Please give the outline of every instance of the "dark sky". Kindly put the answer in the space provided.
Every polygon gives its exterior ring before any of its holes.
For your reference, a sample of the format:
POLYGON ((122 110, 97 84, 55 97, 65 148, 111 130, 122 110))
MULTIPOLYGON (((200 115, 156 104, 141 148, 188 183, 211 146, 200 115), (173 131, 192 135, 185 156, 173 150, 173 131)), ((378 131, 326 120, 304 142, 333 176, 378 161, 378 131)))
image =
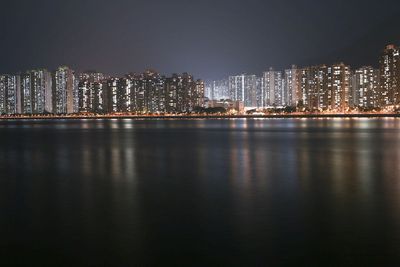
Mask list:
POLYGON ((258 74, 272 66, 280 70, 293 64, 306 65, 343 61, 355 67, 366 64, 377 64, 379 54, 387 42, 400 43, 400 0, 362 1, 342 0, 322 1, 300 0, 287 1, 283 0, 212 0, 193 1, 185 0, 67 0, 2 1, 0 11, 1 47, 0 72, 7 73, 41 67, 52 69, 61 64, 66 64, 77 70, 95 69, 111 74, 122 74, 132 71, 140 72, 147 68, 153 68, 165 74, 187 71, 193 73, 197 78, 214 79, 243 72, 258 74))

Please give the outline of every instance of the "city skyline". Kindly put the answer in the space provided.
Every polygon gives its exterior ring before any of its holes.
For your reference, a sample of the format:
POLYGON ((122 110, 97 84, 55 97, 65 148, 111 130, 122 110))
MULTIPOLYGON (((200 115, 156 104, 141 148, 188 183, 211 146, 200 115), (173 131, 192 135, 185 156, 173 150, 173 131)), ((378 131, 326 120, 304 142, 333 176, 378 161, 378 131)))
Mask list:
POLYGON ((50 72, 45 68, 32 69, 22 72, 3 74, 0 78, 0 114, 42 114, 46 113, 63 114, 70 114, 83 112, 104 113, 129 112, 162 113, 167 112, 190 112, 199 107, 207 107, 207 99, 211 100, 228 99, 232 101, 242 101, 245 108, 290 107, 303 108, 308 111, 320 111, 327 110, 344 112, 352 108, 372 109, 398 105, 400 101, 400 48, 394 44, 388 44, 375 60, 379 66, 367 65, 355 67, 342 62, 333 64, 323 63, 299 67, 292 64, 290 68, 278 69, 271 67, 260 74, 242 72, 239 76, 230 74, 227 78, 210 82, 204 79, 194 82, 188 72, 182 72, 183 81, 187 80, 191 82, 181 82, 177 85, 171 85, 182 77, 173 73, 171 79, 150 69, 141 74, 130 73, 118 76, 96 71, 78 72, 64 65, 50 72))
MULTIPOLYGON (((30 70, 16 74, 0 74, 0 114, 72 114, 85 112, 92 113, 170 113, 193 112, 199 108, 212 107, 218 104, 207 101, 223 99, 242 102, 245 108, 294 107, 299 111, 325 111, 346 112, 356 108, 360 111, 380 108, 395 111, 400 103, 400 47, 389 43, 382 51, 378 61, 380 67, 365 66, 355 69, 343 62, 330 65, 324 64, 301 67, 295 65, 283 70, 276 70, 272 67, 260 75, 250 74, 233 75, 221 80, 209 82, 200 79, 194 80, 193 76, 185 72, 167 77, 153 70, 147 70, 142 73, 130 73, 117 77, 95 71, 77 72, 66 66, 61 66, 51 72, 45 69, 30 70)), ((241 104, 231 104, 237 107, 241 104)))

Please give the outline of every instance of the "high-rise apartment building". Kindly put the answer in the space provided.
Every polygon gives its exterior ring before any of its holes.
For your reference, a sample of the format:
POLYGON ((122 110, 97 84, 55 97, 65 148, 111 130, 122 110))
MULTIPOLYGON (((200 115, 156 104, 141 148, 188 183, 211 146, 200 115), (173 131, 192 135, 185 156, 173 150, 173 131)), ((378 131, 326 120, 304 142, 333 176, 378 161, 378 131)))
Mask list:
POLYGON ((24 114, 32 114, 33 112, 33 105, 32 88, 31 83, 32 85, 31 74, 29 73, 22 73, 20 76, 21 96, 21 112, 24 114))
MULTIPOLYGON (((155 113, 160 112, 166 112, 166 98, 165 77, 164 77, 155 71, 151 70, 147 70, 146 72, 141 75, 141 79, 139 81, 139 85, 143 91, 143 95, 146 99, 144 105, 147 112, 155 113)), ((193 80, 190 81, 193 83, 193 80)))
POLYGON ((265 107, 265 103, 264 86, 264 79, 261 77, 256 77, 256 95, 257 107, 260 108, 261 108, 265 107))
POLYGON ((328 80, 329 82, 328 71, 328 67, 324 65, 314 66, 304 68, 300 71, 299 80, 299 88, 300 94, 297 94, 302 98, 300 98, 302 105, 310 110, 324 110, 329 109, 330 105, 330 101, 332 93, 329 89, 328 80))
POLYGON ((31 87, 32 93, 31 91, 32 101, 32 112, 36 114, 41 114, 46 111, 51 112, 51 110, 47 110, 46 107, 49 108, 52 101, 52 80, 51 73, 43 68, 39 70, 34 70, 30 71, 31 79, 31 87))
POLYGON ((286 104, 285 101, 285 97, 283 89, 282 78, 282 74, 280 71, 276 71, 272 68, 270 68, 270 70, 263 73, 263 78, 264 90, 263 88, 265 99, 265 105, 268 106, 282 106, 286 104))
POLYGON ((195 92, 196 88, 196 84, 192 76, 187 73, 181 74, 173 74, 172 77, 167 78, 165 83, 166 87, 166 108, 168 113, 175 112, 187 112, 192 110, 196 105, 196 94, 195 92))
POLYGON ((396 105, 400 104, 400 48, 392 44, 387 46, 384 50, 380 60, 380 81, 379 100, 381 106, 396 105))
POLYGON ((104 113, 106 110, 106 91, 104 88, 105 74, 95 71, 86 71, 77 75, 79 79, 75 79, 78 83, 78 95, 77 100, 78 112, 85 112, 104 113))
POLYGON ((287 106, 291 106, 295 107, 297 104, 300 98, 299 76, 300 71, 297 67, 293 65, 291 69, 287 69, 284 71, 283 88, 284 93, 285 97, 285 103, 287 106))
POLYGON ((350 82, 350 67, 342 63, 341 63, 330 66, 322 65, 303 68, 298 72, 298 92, 297 96, 299 104, 310 110, 322 110, 345 111, 349 106, 350 82))
POLYGON ((120 78, 110 78, 105 82, 104 86, 104 90, 106 90, 107 94, 107 99, 108 99, 106 108, 107 112, 116 113, 114 112, 119 112, 118 107, 119 106, 118 99, 120 99, 118 96, 119 82, 120 78))
POLYGON ((20 76, 21 96, 22 113, 27 114, 41 114, 47 112, 52 112, 52 103, 53 99, 52 84, 52 77, 50 72, 44 69, 40 69, 36 70, 31 70, 21 74, 20 76))
POLYGON ((17 75, 0 75, 0 114, 17 114, 21 113, 21 100, 20 81, 20 77, 17 75))
POLYGON ((341 64, 336 64, 332 66, 328 67, 328 91, 332 92, 328 100, 328 104, 331 110, 344 112, 349 106, 350 80, 350 67, 343 63, 339 63, 341 64))
POLYGON ((195 87, 194 106, 197 107, 203 107, 205 103, 204 104, 205 90, 205 82, 199 79, 197 80, 196 81, 195 87))
POLYGON ((354 107, 370 108, 379 107, 379 85, 380 87, 379 78, 379 70, 372 68, 374 67, 367 66, 359 69, 355 70, 352 76, 351 93, 350 95, 351 97, 350 105, 354 107))
POLYGON ((6 77, 5 75, 1 75, 0 78, 0 114, 6 114, 7 98, 7 90, 6 77))
POLYGON ((0 114, 16 114, 21 112, 20 103, 20 91, 19 76, 15 75, 0 75, 0 114))
POLYGON ((230 98, 229 91, 229 80, 227 79, 221 79, 223 80, 212 81, 209 86, 210 90, 209 98, 214 100, 223 99, 228 99, 230 98))
POLYGON ((242 101, 245 107, 257 107, 257 79, 256 75, 251 75, 241 74, 243 75, 231 76, 229 78, 229 99, 236 101, 242 101))
POLYGON ((59 114, 70 114, 76 112, 77 108, 77 103, 76 99, 78 98, 78 85, 75 79, 74 72, 69 67, 65 66, 61 66, 54 72, 53 77, 53 112, 59 114))

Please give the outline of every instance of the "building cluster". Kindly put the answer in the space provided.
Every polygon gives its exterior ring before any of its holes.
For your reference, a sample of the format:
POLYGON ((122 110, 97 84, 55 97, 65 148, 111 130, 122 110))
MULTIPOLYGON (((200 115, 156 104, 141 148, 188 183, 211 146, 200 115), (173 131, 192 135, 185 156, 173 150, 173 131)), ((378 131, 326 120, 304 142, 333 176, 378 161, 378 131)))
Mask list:
POLYGON ((206 85, 206 96, 211 99, 230 99, 234 101, 243 101, 245 108, 264 108, 289 106, 298 107, 312 111, 323 111, 344 112, 351 109, 363 109, 386 108, 394 107, 400 105, 400 48, 394 45, 388 45, 384 50, 380 58, 379 69, 368 66, 353 70, 347 65, 343 63, 331 65, 322 65, 299 68, 295 66, 283 71, 277 71, 271 68, 260 76, 244 74, 234 76, 218 81, 214 81, 206 85))
POLYGON ((241 74, 206 84, 200 80, 195 80, 189 73, 177 74, 167 77, 151 70, 139 74, 133 73, 120 77, 110 77, 95 71, 78 73, 63 65, 53 72, 42 69, 32 70, 17 74, 0 75, 0 114, 28 114, 125 113, 147 114, 152 113, 184 113, 193 111, 197 107, 224 107, 242 112, 244 107, 249 109, 260 108, 296 107, 301 110, 318 111, 345 112, 349 110, 367 110, 382 108, 386 110, 399 109, 400 101, 400 48, 394 45, 387 45, 381 56, 378 69, 368 66, 353 70, 347 64, 320 65, 301 68, 294 66, 283 71, 278 71, 271 68, 260 75, 241 74), (206 106, 205 99, 209 99, 206 106))
POLYGON ((180 75, 174 74, 170 77, 165 77, 154 71, 149 70, 140 74, 129 74, 123 77, 110 77, 95 71, 90 71, 82 73, 76 73, 68 67, 62 66, 52 73, 44 69, 33 70, 14 75, 0 75, 0 114, 63 114, 86 113, 180 113, 192 111, 195 107, 204 105, 204 83, 200 80, 194 80, 193 76, 186 73, 180 75))

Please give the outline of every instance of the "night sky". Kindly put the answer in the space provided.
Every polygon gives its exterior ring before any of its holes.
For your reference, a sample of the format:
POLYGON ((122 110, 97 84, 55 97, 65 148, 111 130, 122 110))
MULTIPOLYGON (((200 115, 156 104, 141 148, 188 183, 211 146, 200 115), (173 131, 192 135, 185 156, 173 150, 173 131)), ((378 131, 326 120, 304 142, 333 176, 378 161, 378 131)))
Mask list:
POLYGON ((66 1, 46 0, 2 1, 0 9, 1 47, 0 73, 11 73, 23 70, 42 67, 53 69, 59 65, 66 64, 79 71, 93 69, 107 73, 119 75, 133 71, 138 72, 151 68, 168 75, 174 72, 189 72, 202 79, 217 79, 244 72, 258 74, 272 66, 280 70, 294 64, 301 66, 342 61, 356 67, 366 64, 377 65, 379 53, 388 42, 400 43, 400 0, 365 1, 337 0, 332 1, 232 0, 195 1, 165 0, 142 1, 114 0, 70 0, 66 1))

